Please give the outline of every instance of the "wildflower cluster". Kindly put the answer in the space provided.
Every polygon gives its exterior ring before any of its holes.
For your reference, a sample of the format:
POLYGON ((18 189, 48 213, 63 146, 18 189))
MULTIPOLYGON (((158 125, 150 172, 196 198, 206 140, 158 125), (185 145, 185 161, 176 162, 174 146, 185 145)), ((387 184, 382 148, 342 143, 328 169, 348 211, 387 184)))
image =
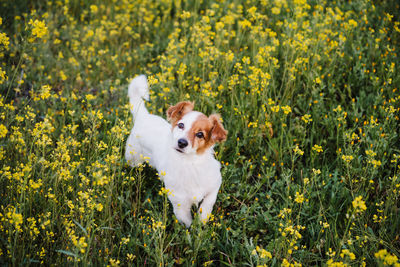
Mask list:
POLYGON ((396 266, 396 267, 400 266, 400 264, 399 260, 397 256, 390 253, 385 249, 382 249, 375 253, 375 257, 386 266, 396 266))
POLYGON ((34 22, 31 18, 30 21, 28 23, 32 28, 32 37, 30 37, 29 41, 32 42, 36 40, 36 39, 40 39, 47 35, 48 34, 48 30, 46 26, 44 21, 40 21, 36 19, 34 22))
POLYGON ((7 265, 139 265, 197 265, 210 266, 223 262, 242 266, 249 265, 313 266, 398 265, 398 251, 400 180, 399 120, 400 104, 399 39, 398 2, 361 0, 345 1, 278 0, 264 1, 178 1, 158 0, 97 2, 60 0, 44 1, 2 1, 0 11, 0 265, 7 265), (196 109, 206 114, 220 113, 229 134, 226 143, 214 145, 215 157, 221 164, 223 183, 208 223, 201 222, 198 215, 204 202, 192 208, 193 226, 188 230, 176 220, 167 199, 175 194, 162 185, 166 172, 154 173, 147 155, 139 155, 143 163, 132 169, 124 160, 126 138, 134 124, 126 94, 128 82, 137 74, 146 74, 151 88, 147 109, 153 114, 163 116, 169 106, 183 100, 196 101, 196 109))
POLYGON ((359 196, 355 198, 352 203, 354 210, 355 213, 360 213, 364 212, 367 208, 364 201, 362 200, 362 196, 359 196))

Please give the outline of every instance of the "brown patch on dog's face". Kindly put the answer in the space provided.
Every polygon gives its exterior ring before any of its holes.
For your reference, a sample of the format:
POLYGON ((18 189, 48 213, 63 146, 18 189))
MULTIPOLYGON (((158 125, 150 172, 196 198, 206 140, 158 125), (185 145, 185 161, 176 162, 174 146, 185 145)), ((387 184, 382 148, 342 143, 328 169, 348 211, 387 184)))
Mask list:
POLYGON ((204 115, 200 115, 198 119, 194 122, 188 134, 189 139, 193 147, 196 147, 197 149, 196 153, 201 154, 208 148, 214 144, 211 137, 211 130, 213 126, 211 122, 208 118, 208 117, 204 115))
POLYGON ((188 134, 190 140, 193 147, 197 147, 196 153, 201 154, 203 153, 214 144, 217 142, 221 142, 226 140, 227 132, 223 127, 219 119, 219 115, 214 114, 209 117, 201 114, 193 124, 188 134))
POLYGON ((193 110, 194 106, 194 102, 184 101, 178 103, 174 106, 169 107, 167 111, 167 118, 170 122, 171 120, 172 128, 174 128, 175 127, 177 123, 184 115, 193 110))

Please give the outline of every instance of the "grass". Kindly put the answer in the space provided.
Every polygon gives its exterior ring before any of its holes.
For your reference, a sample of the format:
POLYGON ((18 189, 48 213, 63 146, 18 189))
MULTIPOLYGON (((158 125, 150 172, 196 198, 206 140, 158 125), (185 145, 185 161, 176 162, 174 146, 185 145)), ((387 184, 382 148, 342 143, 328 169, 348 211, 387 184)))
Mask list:
POLYGON ((399 74, 400 10, 397 1, 319 1, 315 0, 235 1, 92 1, 19 1, 0 2, 0 93, 0 264, 5 265, 50 265, 221 266, 296 266, 300 265, 345 266, 400 266, 400 204, 399 74), (151 84, 151 101, 148 106, 152 113, 163 116, 170 105, 183 100, 195 100, 197 109, 207 114, 219 112, 229 133, 227 141, 215 148, 216 156, 222 163, 223 182, 210 222, 204 225, 197 218, 189 230, 176 221, 157 173, 146 165, 133 169, 127 166, 123 156, 125 142, 132 124, 126 93, 129 80, 142 73, 147 75, 151 84))

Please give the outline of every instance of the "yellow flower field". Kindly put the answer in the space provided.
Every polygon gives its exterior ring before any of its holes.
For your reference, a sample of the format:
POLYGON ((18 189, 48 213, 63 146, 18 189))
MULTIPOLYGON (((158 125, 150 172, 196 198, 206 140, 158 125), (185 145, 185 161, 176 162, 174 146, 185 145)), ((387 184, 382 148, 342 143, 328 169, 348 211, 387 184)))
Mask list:
POLYGON ((400 266, 400 137, 399 117, 400 107, 400 5, 398 1, 261 0, 236 1, 180 0, 97 1, 79 0, 35 1, 19 0, 0 2, 0 264, 7 266, 49 265, 156 266, 400 266), (129 110, 127 88, 130 80, 139 74, 146 74, 152 87, 148 110, 163 117, 169 106, 184 100, 195 101, 197 109, 207 114, 219 113, 229 134, 226 142, 215 147, 216 157, 222 164, 223 181, 210 221, 204 225, 197 216, 190 230, 177 222, 167 198, 169 193, 160 181, 160 174, 146 164, 131 169, 124 160, 125 142, 133 124, 129 110))

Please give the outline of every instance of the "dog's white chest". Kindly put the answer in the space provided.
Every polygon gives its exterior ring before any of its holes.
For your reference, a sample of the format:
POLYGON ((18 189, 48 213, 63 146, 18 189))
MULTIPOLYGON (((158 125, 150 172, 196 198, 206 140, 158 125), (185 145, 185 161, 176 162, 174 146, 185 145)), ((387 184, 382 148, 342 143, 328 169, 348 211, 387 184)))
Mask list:
POLYGON ((221 180, 219 169, 219 163, 214 160, 207 163, 209 164, 198 164, 191 162, 181 162, 181 164, 168 169, 164 178, 164 181, 166 188, 170 189, 172 194, 176 197, 197 204, 209 193, 214 189, 219 187, 221 180))

